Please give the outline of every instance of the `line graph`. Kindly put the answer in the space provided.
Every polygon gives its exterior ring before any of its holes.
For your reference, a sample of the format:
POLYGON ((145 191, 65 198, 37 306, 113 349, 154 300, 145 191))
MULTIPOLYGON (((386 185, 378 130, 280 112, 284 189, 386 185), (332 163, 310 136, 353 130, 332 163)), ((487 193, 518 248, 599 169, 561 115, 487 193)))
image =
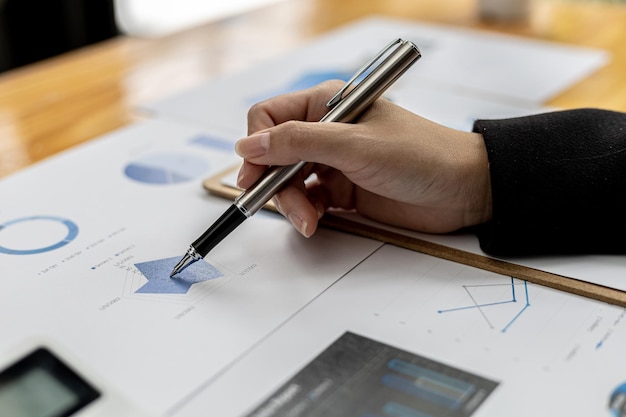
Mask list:
POLYGON ((522 307, 518 310, 507 310, 508 313, 513 313, 511 317, 500 330, 502 333, 506 333, 509 329, 530 306, 529 290, 527 281, 517 280, 512 276, 509 283, 466 285, 461 285, 470 300, 470 304, 446 309, 440 309, 436 312, 442 314, 458 312, 470 310, 474 311, 478 311, 482 318, 489 328, 494 329, 497 327, 494 323, 491 313, 493 307, 518 303, 518 299, 516 287, 522 287, 522 307), (510 288, 510 292, 502 292, 503 287, 510 288))

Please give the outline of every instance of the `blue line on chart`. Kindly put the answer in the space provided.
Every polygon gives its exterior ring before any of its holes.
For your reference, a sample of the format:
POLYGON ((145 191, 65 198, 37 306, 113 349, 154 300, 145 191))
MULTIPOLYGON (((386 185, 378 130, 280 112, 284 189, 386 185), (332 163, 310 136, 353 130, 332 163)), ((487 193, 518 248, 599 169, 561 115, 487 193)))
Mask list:
POLYGON ((608 331, 602 338, 599 342, 596 343, 595 348, 597 350, 603 347, 604 343, 609 336, 611 335, 612 331, 608 331))
POLYGON ((483 308, 499 305, 517 302, 517 298, 515 285, 524 285, 525 304, 521 309, 500 331, 504 334, 530 305, 529 298, 527 281, 523 281, 522 284, 515 284, 515 280, 512 276, 510 284, 465 285, 462 286, 474 304, 471 305, 447 309, 438 310, 438 313, 445 313, 471 309, 478 309, 483 318, 488 324, 490 328, 495 328, 483 310, 483 308), (511 300, 496 301, 489 303, 478 304, 471 293, 471 289, 482 287, 497 286, 501 286, 504 285, 511 285, 511 300))

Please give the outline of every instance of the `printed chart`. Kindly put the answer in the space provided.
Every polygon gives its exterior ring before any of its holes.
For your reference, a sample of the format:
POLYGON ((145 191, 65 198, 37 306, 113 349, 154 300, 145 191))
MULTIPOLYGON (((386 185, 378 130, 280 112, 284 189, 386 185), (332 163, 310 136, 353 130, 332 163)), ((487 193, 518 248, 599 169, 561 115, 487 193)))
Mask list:
POLYGON ((79 232, 79 228, 77 224, 71 220, 61 217, 45 215, 37 215, 35 216, 23 217, 7 221, 0 225, 0 254, 17 255, 29 255, 47 252, 63 247, 76 238, 79 232))
POLYGON ((193 155, 176 152, 170 152, 168 153, 162 153, 148 154, 140 157, 129 163, 125 168, 124 173, 130 179, 144 183, 162 185, 173 184, 190 181, 201 177, 209 171, 210 167, 207 161, 199 157, 193 155))
POLYGON ((282 416, 293 410, 313 410, 310 415, 333 415, 335 409, 345 411, 343 415, 364 417, 415 416, 460 416, 473 415, 485 417, 543 415, 602 415, 609 412, 609 395, 615 410, 626 404, 626 388, 620 385, 624 380, 623 347, 626 342, 626 310, 620 308, 490 272, 385 244, 234 366, 218 381, 187 404, 175 417, 192 417, 202 412, 223 416, 282 416), (371 342, 335 342, 347 332, 394 347, 415 357, 392 358, 383 353, 370 355, 371 362, 366 361, 371 342), (474 403, 469 397, 483 389, 484 397, 478 408, 461 405, 474 403), (228 399, 235 395, 254 405, 235 406, 228 399), (367 392, 357 401, 349 396, 351 392, 367 392), (603 378, 588 377, 601 367, 603 378), (468 378, 482 378, 480 383, 469 382, 468 378), (572 392, 585 394, 572 397, 572 392), (352 348, 356 353, 344 353, 352 348), (362 360, 361 367, 354 364, 362 360))
POLYGON ((193 284, 225 276, 218 269, 204 260, 200 260, 192 264, 174 277, 170 277, 170 273, 179 260, 178 256, 169 258, 134 264, 137 268, 148 280, 148 282, 135 291, 138 293, 179 294, 185 294, 193 284))
POLYGON ((456 313, 473 311, 477 311, 491 330, 497 327, 496 321, 504 319, 504 323, 499 328, 502 333, 506 332, 524 312, 530 306, 529 293, 529 286, 527 281, 521 281, 511 277, 509 283, 498 283, 467 285, 462 285, 463 291, 467 294, 470 304, 438 310, 439 314, 456 313), (518 300, 518 292, 520 292, 519 298, 518 300), (516 287, 520 287, 519 291, 516 287))
POLYGON ((227 140, 213 135, 204 134, 200 134, 191 138, 188 142, 189 144, 204 147, 211 150, 215 150, 225 152, 232 152, 234 148, 234 144, 231 140, 227 140))
POLYGON ((467 417, 472 415, 497 386, 497 382, 433 360, 425 357, 413 354, 353 333, 348 332, 343 335, 248 415, 249 417, 303 415, 310 417, 396 417, 467 417))
POLYGON ((0 182, 0 200, 5 201, 0 214, 0 327, 4 330, 0 352, 21 339, 47 335, 77 354, 98 373, 129 394, 138 405, 161 416, 258 343, 382 244, 376 241, 325 229, 308 239, 302 238, 282 216, 261 214, 238 228, 206 257, 170 280, 169 274, 190 243, 223 213, 231 202, 210 195, 202 188, 202 180, 234 164, 238 159, 232 149, 233 129, 192 127, 169 121, 144 120, 53 158, 0 182), (276 256, 287 253, 291 255, 275 263, 276 256), (40 213, 30 213, 31 207, 39 207, 40 213))

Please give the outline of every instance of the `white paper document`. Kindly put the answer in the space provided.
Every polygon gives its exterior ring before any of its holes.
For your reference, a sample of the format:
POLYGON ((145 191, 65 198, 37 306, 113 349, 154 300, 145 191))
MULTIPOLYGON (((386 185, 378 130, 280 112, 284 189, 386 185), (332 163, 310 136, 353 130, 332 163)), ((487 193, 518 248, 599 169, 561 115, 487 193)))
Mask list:
POLYGON ((230 369, 219 380, 180 407, 174 417, 189 417, 201 415, 238 416, 284 416, 297 409, 306 416, 334 416, 348 398, 351 413, 342 415, 465 416, 481 417, 572 416, 611 416, 610 399, 626 381, 626 364, 623 360, 623 347, 626 343, 626 313, 623 309, 512 278, 391 246, 385 245, 322 295, 230 369), (385 351, 380 349, 357 369, 350 369, 362 349, 357 346, 351 355, 334 355, 326 368, 318 366, 299 379, 291 379, 305 367, 317 361, 346 331, 419 356, 419 367, 387 362, 385 351), (482 379, 498 385, 495 389, 484 392, 477 407, 464 400, 474 398, 482 379), (362 395, 352 396, 348 386, 358 386, 362 395), (392 409, 404 411, 399 414, 381 412, 392 409))
POLYGON ((304 239, 278 214, 259 213, 237 229, 203 260, 194 264, 173 280, 168 274, 189 246, 231 203, 204 193, 201 180, 233 163, 232 132, 224 130, 202 130, 161 121, 147 121, 125 128, 27 169, 0 182, 0 330, 0 353, 25 339, 47 338, 64 347, 143 408, 162 415, 204 383, 209 382, 382 244, 375 241, 323 229, 311 239, 304 239))

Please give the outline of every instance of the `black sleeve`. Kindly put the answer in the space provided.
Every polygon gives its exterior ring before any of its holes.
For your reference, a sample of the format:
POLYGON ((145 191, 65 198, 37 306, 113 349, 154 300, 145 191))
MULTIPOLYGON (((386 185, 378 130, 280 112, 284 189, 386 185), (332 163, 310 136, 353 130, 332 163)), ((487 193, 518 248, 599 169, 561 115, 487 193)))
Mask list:
POLYGON ((578 109, 503 120, 477 120, 473 131, 482 133, 488 153, 493 201, 493 220, 477 228, 481 247, 487 254, 508 256, 538 254, 626 253, 626 114, 596 109, 578 109))

